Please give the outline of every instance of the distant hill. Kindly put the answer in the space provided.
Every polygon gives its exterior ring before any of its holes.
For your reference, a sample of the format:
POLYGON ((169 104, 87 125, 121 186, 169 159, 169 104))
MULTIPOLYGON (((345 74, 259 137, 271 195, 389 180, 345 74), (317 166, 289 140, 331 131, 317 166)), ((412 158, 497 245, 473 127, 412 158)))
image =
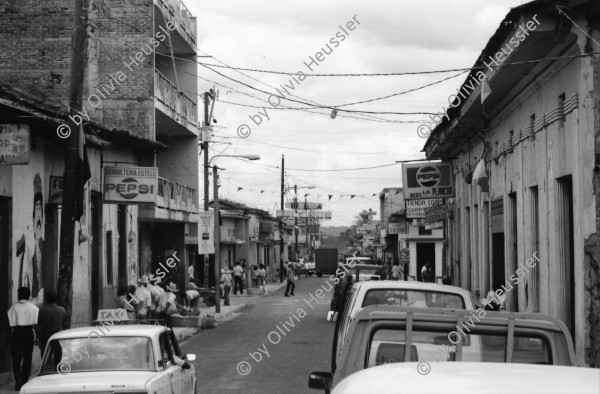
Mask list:
POLYGON ((348 243, 347 239, 340 239, 339 234, 344 232, 349 228, 346 226, 321 226, 319 231, 326 233, 326 238, 322 239, 322 247, 327 248, 337 248, 339 253, 346 253, 348 243))

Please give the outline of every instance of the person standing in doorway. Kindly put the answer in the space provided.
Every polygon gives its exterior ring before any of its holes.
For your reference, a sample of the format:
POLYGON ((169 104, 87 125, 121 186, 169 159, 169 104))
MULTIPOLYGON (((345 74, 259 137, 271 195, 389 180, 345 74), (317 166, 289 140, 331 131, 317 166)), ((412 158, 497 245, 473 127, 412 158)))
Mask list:
POLYGON ((422 278, 423 282, 430 283, 436 282, 435 281, 435 277, 434 273, 431 269, 431 267, 429 263, 428 263, 424 266, 425 270, 425 271, 422 272, 422 278))
POLYGON ((396 261, 393 266, 391 270, 392 274, 392 279, 397 281, 400 277, 400 267, 398 263, 396 261))
POLYGON ((287 269, 287 284, 285 292, 285 297, 289 297, 289 295, 294 296, 295 284, 294 276, 294 272, 292 264, 288 262, 287 269))
POLYGON ((239 261, 235 263, 233 270, 234 287, 233 290, 234 295, 237 295, 238 288, 240 290, 240 294, 243 294, 243 269, 241 266, 239 261))
POLYGON ((38 323, 38 319, 39 311, 38 307, 29 302, 31 292, 28 287, 22 287, 17 290, 18 302, 13 305, 7 313, 11 330, 11 349, 12 367, 15 380, 15 390, 19 391, 24 384, 28 381, 31 371, 32 354, 35 340, 35 328, 38 323))
POLYGON ((56 290, 52 289, 47 289, 45 292, 45 303, 39 308, 38 321, 38 343, 42 357, 49 338, 54 334, 65 329, 67 325, 66 320, 66 309, 56 304, 58 296, 56 290))
POLYGON ((190 282, 193 281, 195 282, 194 271, 194 267, 193 263, 191 263, 188 269, 189 280, 190 282))

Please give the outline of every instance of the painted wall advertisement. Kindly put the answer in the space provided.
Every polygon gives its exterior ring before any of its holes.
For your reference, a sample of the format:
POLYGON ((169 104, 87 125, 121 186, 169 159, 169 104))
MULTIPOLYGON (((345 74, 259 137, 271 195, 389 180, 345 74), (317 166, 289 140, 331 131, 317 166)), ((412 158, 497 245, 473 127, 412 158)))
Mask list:
POLYGON ((16 164, 29 164, 29 155, 30 145, 29 141, 30 132, 29 125, 23 124, 0 124, 0 164, 5 164, 9 165, 16 164))
POLYGON ((435 162, 431 163, 403 164, 402 168, 404 184, 404 200, 426 199, 454 197, 454 190, 451 164, 443 162, 435 162))
POLYGON ((104 203, 129 204, 155 204, 158 188, 158 172, 156 167, 104 167, 104 203))

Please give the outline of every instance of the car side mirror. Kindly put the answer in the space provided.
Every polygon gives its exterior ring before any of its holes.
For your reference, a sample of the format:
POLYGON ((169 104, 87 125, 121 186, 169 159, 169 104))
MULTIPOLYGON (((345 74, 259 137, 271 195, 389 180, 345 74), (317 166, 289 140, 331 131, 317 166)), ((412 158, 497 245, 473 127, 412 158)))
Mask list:
POLYGON ((189 361, 195 361, 196 359, 196 355, 194 354, 186 354, 185 357, 186 360, 189 361))
POLYGON ((333 381, 333 375, 329 372, 312 372, 309 377, 309 381, 308 384, 309 388, 313 389, 322 390, 327 390, 327 391, 331 390, 331 386, 333 381))

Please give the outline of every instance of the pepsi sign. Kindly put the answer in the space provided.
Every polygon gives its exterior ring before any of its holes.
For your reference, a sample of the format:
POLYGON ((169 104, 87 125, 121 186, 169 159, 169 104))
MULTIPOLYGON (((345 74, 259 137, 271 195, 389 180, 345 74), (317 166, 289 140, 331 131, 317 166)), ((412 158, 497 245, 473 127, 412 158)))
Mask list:
POLYGON ((434 163, 403 164, 403 185, 404 199, 407 200, 441 198, 454 197, 453 175, 452 168, 450 163, 436 162, 434 163))
POLYGON ((104 167, 104 181, 103 194, 105 203, 130 204, 155 204, 158 186, 157 167, 104 167))

